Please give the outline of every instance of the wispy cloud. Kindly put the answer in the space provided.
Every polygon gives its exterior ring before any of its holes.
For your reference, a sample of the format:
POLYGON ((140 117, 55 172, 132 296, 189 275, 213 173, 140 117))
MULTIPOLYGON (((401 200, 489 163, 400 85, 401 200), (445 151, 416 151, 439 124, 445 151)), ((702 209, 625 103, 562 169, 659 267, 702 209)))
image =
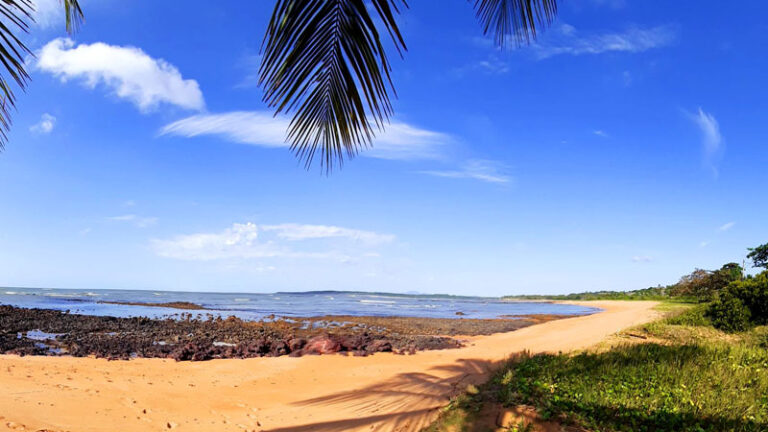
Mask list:
POLYGON ((654 258, 649 256, 634 256, 633 258, 632 256, 632 261, 636 263, 646 263, 651 262, 655 259, 654 258))
MULTIPOLYGON (((165 126, 159 131, 159 135, 169 135, 186 137, 217 136, 225 140, 237 143, 266 147, 288 147, 285 138, 290 120, 283 116, 275 117, 271 113, 262 111, 236 111, 216 114, 203 114, 195 115, 176 121, 165 126)), ((386 127, 386 131, 377 135, 373 143, 373 147, 362 152, 361 155, 375 158, 408 160, 417 159, 439 159, 442 155, 444 147, 453 141, 449 135, 419 128, 402 122, 394 122, 386 127)))
POLYGON ((205 105, 198 83, 194 80, 184 79, 177 68, 164 60, 152 58, 137 47, 109 45, 101 42, 76 45, 72 39, 60 38, 47 43, 37 54, 36 68, 58 77, 63 81, 78 79, 87 87, 92 89, 100 85, 110 89, 119 98, 128 100, 143 112, 151 111, 161 104, 170 104, 184 109, 202 110, 205 105))
POLYGON ((248 88, 254 88, 258 87, 259 77, 258 71, 262 60, 262 55, 258 54, 245 54, 239 61, 237 65, 239 69, 245 70, 245 75, 241 81, 235 85, 235 88, 247 89, 248 88))
POLYGON ((595 130, 594 129, 593 134, 598 136, 600 137, 607 138, 609 137, 608 133, 602 130, 595 130))
MULTIPOLYGON (((542 60, 561 55, 579 56, 584 55, 596 55, 613 52, 638 53, 666 46, 672 44, 676 38, 676 32, 672 26, 659 26, 646 28, 632 27, 622 32, 584 32, 577 30, 574 26, 564 23, 543 34, 539 41, 518 49, 518 53, 533 55, 535 59, 542 60)), ((503 74, 512 70, 510 61, 499 53, 491 38, 481 37, 471 39, 472 44, 486 51, 491 50, 483 59, 453 70, 453 75, 457 78, 461 78, 469 72, 477 71, 489 74, 503 74)), ((622 78, 625 85, 631 85, 632 78, 630 72, 624 72, 622 78)))
POLYGON ((566 24, 562 24, 545 36, 542 41, 531 45, 529 49, 533 52, 538 59, 544 59, 559 55, 593 55, 611 52, 638 53, 669 45, 675 40, 676 32, 669 26, 660 26, 648 28, 634 27, 622 32, 595 33, 583 35, 573 26, 566 24))
POLYGON ((735 226, 735 222, 729 222, 724 224, 718 228, 718 231, 722 232, 727 231, 731 229, 735 226))
POLYGON ((57 120, 54 116, 47 113, 44 113, 41 117, 40 121, 30 127, 30 131, 36 134, 48 134, 53 131, 57 120))
MULTIPOLYGON (((325 243, 319 247, 298 249, 295 243, 301 242, 306 244, 308 240, 340 241, 347 242, 346 247, 366 247, 394 241, 395 237, 391 235, 334 226, 293 224, 261 225, 249 222, 243 224, 237 223, 222 231, 210 233, 198 233, 178 236, 168 239, 153 239, 150 244, 157 255, 169 258, 204 261, 217 260, 275 258, 310 258, 314 259, 331 258, 344 262, 351 258, 340 251, 345 245, 325 243)), ((365 256, 358 251, 356 255, 365 256)))
POLYGON ((290 223, 275 225, 262 225, 261 230, 269 232, 275 232, 278 238, 294 241, 313 239, 334 238, 342 238, 372 244, 388 243, 394 240, 395 236, 387 234, 381 234, 369 231, 345 228, 336 226, 320 225, 313 225, 290 223))
POLYGON ((723 152, 723 139, 718 122, 712 114, 705 112, 700 106, 696 113, 690 113, 689 116, 699 129, 702 137, 702 145, 703 163, 716 177, 718 174, 718 166, 719 160, 722 156, 723 152))
POLYGON ((629 71, 624 70, 622 74, 622 78, 624 86, 627 87, 631 86, 633 82, 633 77, 630 71, 629 71))
POLYGON ((132 224, 137 227, 141 228, 145 228, 153 225, 157 223, 158 218, 154 217, 144 217, 133 214, 126 214, 124 215, 109 217, 108 216, 107 220, 118 222, 124 222, 132 224))
POLYGON ((702 241, 699 243, 699 247, 702 248, 704 248, 708 246, 710 243, 709 241, 702 241))
POLYGON ((35 11, 33 12, 34 24, 38 27, 46 29, 58 26, 64 29, 64 8, 62 7, 61 0, 34 0, 35 11))
POLYGON ((440 177, 463 179, 470 179, 499 184, 506 184, 511 182, 513 178, 506 174, 506 167, 498 162, 486 160, 470 160, 458 170, 440 170, 420 171, 424 174, 440 177))

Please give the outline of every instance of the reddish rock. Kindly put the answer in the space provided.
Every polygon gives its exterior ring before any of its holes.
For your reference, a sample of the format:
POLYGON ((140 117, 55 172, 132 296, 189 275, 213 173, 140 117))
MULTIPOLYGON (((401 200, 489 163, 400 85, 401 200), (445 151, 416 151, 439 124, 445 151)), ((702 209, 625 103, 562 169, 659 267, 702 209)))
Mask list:
POLYGON ((322 335, 311 338, 303 349, 304 354, 329 354, 337 352, 342 348, 339 342, 325 335, 322 335))

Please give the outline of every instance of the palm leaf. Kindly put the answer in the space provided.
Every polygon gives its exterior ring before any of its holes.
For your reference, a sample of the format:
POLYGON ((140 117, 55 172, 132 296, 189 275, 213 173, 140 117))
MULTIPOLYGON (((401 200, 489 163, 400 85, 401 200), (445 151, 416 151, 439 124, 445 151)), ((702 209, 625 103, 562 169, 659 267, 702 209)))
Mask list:
MULTIPOLYGON (((32 16, 35 6, 33 0, 0 0, 0 61, 6 72, 19 87, 24 90, 30 78, 25 68, 24 59, 25 55, 33 55, 16 34, 20 32, 25 33, 29 31, 29 22, 34 20, 32 16)), ((13 89, 5 76, 0 75, 0 151, 4 148, 11 122, 10 113, 11 108, 15 107, 15 97, 13 89)), ((83 16, 78 0, 61 0, 65 9, 67 31, 71 33, 76 29, 82 20, 83 16)))
POLYGON ((503 47, 509 38, 513 38, 517 45, 525 44, 536 38, 538 27, 549 26, 557 13, 557 0, 475 0, 474 5, 477 17, 481 23, 485 35, 492 34, 495 42, 499 46, 503 47))
MULTIPOLYGON (((390 90, 394 93, 390 75, 391 68, 378 31, 365 0, 278 0, 265 36, 259 83, 264 87, 264 101, 277 112, 295 112, 286 135, 292 149, 308 169, 319 150, 322 165, 329 172, 337 162, 341 166, 345 156, 353 158, 361 149, 370 145, 377 130, 381 130, 393 112, 389 96, 390 90)), ((395 18, 400 5, 407 7, 405 0, 368 0, 400 53, 406 48, 395 18)))

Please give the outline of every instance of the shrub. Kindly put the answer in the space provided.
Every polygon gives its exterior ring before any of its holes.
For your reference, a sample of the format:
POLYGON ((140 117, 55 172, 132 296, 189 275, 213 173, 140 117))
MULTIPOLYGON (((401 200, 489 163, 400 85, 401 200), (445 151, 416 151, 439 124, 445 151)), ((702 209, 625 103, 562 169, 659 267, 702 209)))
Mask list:
POLYGON ((731 283, 721 294, 718 299, 712 303, 707 311, 707 315, 712 321, 714 326, 722 330, 731 332, 742 331, 754 325, 763 325, 768 324, 768 272, 764 272, 754 277, 731 283))
POLYGON ((752 325, 751 315, 750 311, 739 298, 727 294, 722 296, 719 300, 712 303, 707 311, 707 315, 710 319, 714 327, 727 332, 740 332, 749 329, 752 325))

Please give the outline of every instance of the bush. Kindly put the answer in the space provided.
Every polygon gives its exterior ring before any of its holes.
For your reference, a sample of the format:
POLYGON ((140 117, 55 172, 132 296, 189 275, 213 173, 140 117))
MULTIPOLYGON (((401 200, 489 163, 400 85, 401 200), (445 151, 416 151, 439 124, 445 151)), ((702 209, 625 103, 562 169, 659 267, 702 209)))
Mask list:
POLYGON ((754 325, 763 325, 768 324, 768 272, 764 272, 754 277, 731 283, 721 294, 718 299, 712 303, 707 311, 707 315, 712 321, 714 326, 722 330, 732 332, 745 330, 754 325))
POLYGON ((717 301, 712 303, 707 311, 707 315, 710 319, 714 327, 727 332, 738 332, 745 331, 752 327, 752 322, 750 310, 744 304, 740 299, 726 294, 717 301))

